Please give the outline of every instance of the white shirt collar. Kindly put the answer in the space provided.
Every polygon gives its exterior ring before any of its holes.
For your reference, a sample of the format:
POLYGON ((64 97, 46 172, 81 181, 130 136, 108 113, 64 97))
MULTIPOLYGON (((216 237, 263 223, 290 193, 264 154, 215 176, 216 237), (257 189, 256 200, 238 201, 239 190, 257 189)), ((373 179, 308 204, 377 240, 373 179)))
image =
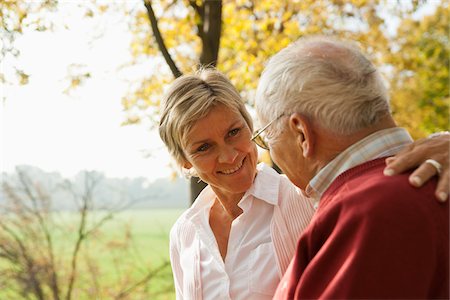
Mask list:
POLYGON ((247 195, 251 195, 268 203, 274 205, 278 204, 280 176, 275 170, 263 163, 257 164, 257 174, 255 180, 253 184, 245 194, 243 200, 247 195))
MULTIPOLYGON (((257 173, 254 182, 241 199, 240 203, 250 195, 261 200, 273 205, 278 205, 278 200, 280 179, 280 175, 275 170, 263 163, 259 163, 257 166, 257 173)), ((209 185, 204 188, 187 212, 186 216, 188 219, 193 217, 200 211, 204 209, 209 209, 213 205, 216 195, 209 185)))

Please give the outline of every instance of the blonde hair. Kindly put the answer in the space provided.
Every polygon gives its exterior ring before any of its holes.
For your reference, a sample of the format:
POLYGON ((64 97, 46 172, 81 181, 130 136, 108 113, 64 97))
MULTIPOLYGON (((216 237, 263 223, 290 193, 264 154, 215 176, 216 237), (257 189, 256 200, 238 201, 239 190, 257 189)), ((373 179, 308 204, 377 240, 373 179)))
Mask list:
POLYGON ((185 137, 195 123, 200 119, 206 116, 212 109, 218 105, 223 105, 242 115, 251 131, 253 131, 253 125, 252 120, 239 93, 225 75, 214 69, 210 68, 206 69, 201 69, 193 74, 181 76, 174 81, 165 95, 161 104, 161 117, 159 127, 159 133, 169 152, 181 168, 187 160, 183 150, 186 145, 185 137))
MULTIPOLYGON (((374 66, 355 45, 324 36, 315 36, 307 38, 302 38, 281 51, 270 59, 261 77, 256 94, 256 106, 258 115, 265 119, 270 120, 284 113, 298 112, 316 121, 323 127, 332 132, 342 135, 349 135, 361 129, 377 123, 384 116, 390 113, 388 93, 382 78, 374 66)), ((280 121, 275 131, 280 130, 280 121)))

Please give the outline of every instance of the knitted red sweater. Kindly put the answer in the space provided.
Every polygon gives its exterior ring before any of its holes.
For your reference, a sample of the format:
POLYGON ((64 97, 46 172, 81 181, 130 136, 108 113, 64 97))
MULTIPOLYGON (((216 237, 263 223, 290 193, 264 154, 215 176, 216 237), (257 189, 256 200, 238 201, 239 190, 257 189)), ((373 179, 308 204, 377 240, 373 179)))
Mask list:
POLYGON ((385 164, 383 159, 378 159, 360 165, 345 172, 336 179, 322 197, 318 210, 311 223, 302 235, 297 246, 296 254, 278 288, 275 299, 378 299, 382 298, 423 299, 432 299, 449 298, 449 205, 438 203, 434 196, 437 180, 433 180, 420 189, 410 186, 407 180, 408 174, 391 177, 387 177, 382 174, 385 164))

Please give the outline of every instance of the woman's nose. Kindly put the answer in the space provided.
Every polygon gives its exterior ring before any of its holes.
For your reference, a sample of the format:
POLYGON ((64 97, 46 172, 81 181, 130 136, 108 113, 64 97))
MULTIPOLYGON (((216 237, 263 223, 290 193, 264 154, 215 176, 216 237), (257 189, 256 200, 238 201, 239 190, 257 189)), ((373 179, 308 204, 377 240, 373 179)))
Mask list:
POLYGON ((219 163, 233 163, 236 159, 238 155, 238 151, 232 146, 231 145, 227 145, 223 147, 221 147, 218 158, 219 163))

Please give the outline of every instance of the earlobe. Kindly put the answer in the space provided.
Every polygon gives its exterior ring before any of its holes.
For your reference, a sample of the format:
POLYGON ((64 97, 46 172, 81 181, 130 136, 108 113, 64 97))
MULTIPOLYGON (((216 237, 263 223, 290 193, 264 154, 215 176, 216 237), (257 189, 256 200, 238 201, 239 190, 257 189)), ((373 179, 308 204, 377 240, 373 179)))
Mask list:
POLYGON ((306 138, 304 134, 303 136, 303 140, 302 145, 303 151, 303 155, 305 158, 309 156, 310 152, 309 149, 310 149, 308 140, 306 138))
POLYGON ((183 168, 185 169, 189 169, 193 167, 191 163, 186 161, 183 163, 183 168))

